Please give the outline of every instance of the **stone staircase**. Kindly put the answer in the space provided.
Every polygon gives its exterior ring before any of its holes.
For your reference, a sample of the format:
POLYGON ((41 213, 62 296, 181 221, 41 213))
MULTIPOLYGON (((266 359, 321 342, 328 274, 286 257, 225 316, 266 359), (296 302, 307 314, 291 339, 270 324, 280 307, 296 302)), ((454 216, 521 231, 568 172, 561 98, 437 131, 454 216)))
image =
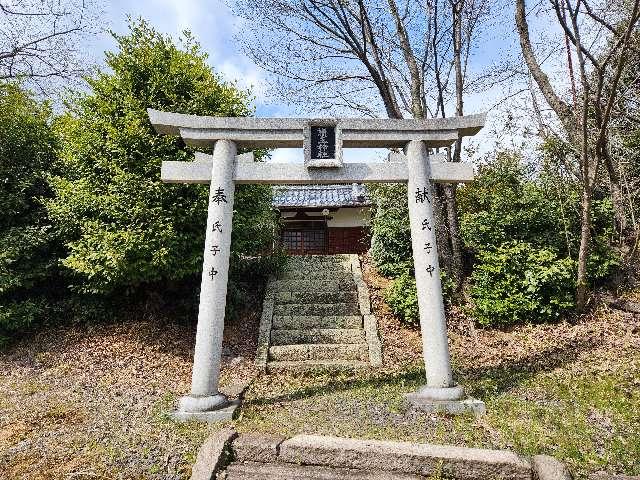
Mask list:
POLYGON ((269 373, 285 370, 302 371, 312 369, 350 369, 381 365, 381 352, 375 317, 371 314, 368 290, 363 280, 358 255, 314 255, 291 257, 278 277, 270 279, 265 294, 256 363, 269 373))

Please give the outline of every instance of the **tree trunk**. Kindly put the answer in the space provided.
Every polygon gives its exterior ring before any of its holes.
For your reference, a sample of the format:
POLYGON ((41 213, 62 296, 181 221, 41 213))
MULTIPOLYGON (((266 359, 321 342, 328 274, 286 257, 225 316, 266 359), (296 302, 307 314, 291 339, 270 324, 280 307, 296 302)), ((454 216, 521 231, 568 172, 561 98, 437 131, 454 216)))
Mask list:
POLYGON ((435 221, 436 235, 439 257, 439 261, 442 269, 448 276, 452 277, 452 251, 450 241, 450 237, 445 214, 446 198, 441 185, 435 184, 435 199, 433 206, 435 221))
POLYGON ((591 187, 587 181, 583 188, 581 203, 581 228, 580 245, 578 259, 578 268, 576 294, 576 307, 578 312, 581 313, 585 311, 587 300, 588 283, 587 278, 587 262, 589 254, 591 235, 591 214, 592 192, 591 187))
MULTIPOLYGON (((448 223, 452 254, 451 263, 451 274, 454 284, 456 301, 458 300, 462 291, 464 276, 462 247, 459 228, 456 194, 457 185, 453 184, 446 184, 444 190, 447 204, 448 223)), ((462 116, 464 103, 463 95, 464 81, 462 66, 462 9, 465 1, 452 2, 453 30, 453 45, 455 76, 456 110, 456 116, 462 116)), ((455 143, 452 158, 453 162, 461 162, 462 139, 458 138, 455 143)))
POLYGON ((614 212, 614 218, 616 230, 620 233, 622 238, 628 227, 625 212, 624 201, 624 197, 619 173, 605 146, 602 153, 603 159, 607 170, 610 183, 611 196, 614 212))
POLYGON ((464 275, 462 248, 462 243, 460 238, 455 185, 448 184, 443 186, 446 204, 449 234, 449 238, 451 245, 451 261, 450 272, 454 284, 456 303, 459 298, 462 290, 464 275))

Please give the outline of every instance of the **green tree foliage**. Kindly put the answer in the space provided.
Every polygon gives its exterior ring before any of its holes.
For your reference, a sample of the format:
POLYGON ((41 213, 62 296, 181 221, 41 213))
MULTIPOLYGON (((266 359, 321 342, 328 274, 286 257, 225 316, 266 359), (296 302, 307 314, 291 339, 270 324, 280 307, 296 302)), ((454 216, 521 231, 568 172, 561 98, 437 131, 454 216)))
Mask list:
MULTIPOLYGON (((212 72, 198 43, 186 32, 180 45, 155 31, 143 21, 131 22, 129 35, 114 35, 118 49, 105 55, 108 68, 87 79, 91 92, 76 95, 70 100, 67 113, 56 124, 62 141, 61 158, 63 171, 51 180, 56 197, 47 203, 47 208, 70 251, 62 263, 71 273, 73 287, 80 292, 108 293, 120 288, 161 280, 181 280, 201 271, 208 186, 163 184, 160 180, 160 165, 163 160, 190 160, 194 150, 185 146, 180 138, 155 134, 147 116, 147 108, 202 115, 227 116, 245 116, 251 113, 249 95, 212 72)), ((270 243, 274 229, 270 188, 261 186, 242 186, 237 189, 232 244, 232 259, 261 251, 270 243)))
MULTIPOLYGON (((474 182, 458 190, 459 210, 461 214, 461 234, 473 267, 469 292, 473 302, 473 313, 479 323, 485 325, 503 325, 527 321, 546 321, 555 319, 574 308, 576 263, 580 231, 579 189, 576 184, 563 176, 547 159, 562 155, 563 144, 546 144, 542 153, 548 167, 537 173, 524 165, 517 153, 501 151, 495 153, 479 171, 474 182)), ((372 258, 383 275, 397 277, 385 293, 385 299, 397 316, 405 322, 414 324, 418 319, 417 296, 412 270, 412 255, 405 186, 384 185, 371 188, 378 207, 373 222, 372 258)), ((613 232, 611 203, 605 190, 597 191, 593 207, 593 247, 588 266, 590 280, 595 283, 606 279, 620 263, 619 256, 611 249, 609 240, 613 232)), ((446 296, 451 283, 443 276, 443 287, 446 296)))
POLYGON ((412 257, 411 236, 407 202, 407 185, 393 184, 374 184, 367 187, 374 199, 375 209, 372 220, 372 238, 371 255, 379 271, 384 275, 395 277, 413 269, 412 257))
POLYGON ((56 139, 50 126, 51 111, 48 105, 40 103, 16 84, 2 83, 0 87, 0 204, 2 211, 0 218, 0 337, 28 326, 43 315, 49 305, 50 294, 56 289, 58 244, 39 198, 50 195, 45 176, 56 167, 56 139))
POLYGON ((397 317, 403 322, 409 324, 417 324, 419 319, 417 292, 416 283, 414 275, 407 270, 393 280, 391 284, 384 292, 384 297, 386 302, 397 317))
MULTIPOLYGON (((555 319, 574 307, 575 273, 580 230, 579 209, 579 194, 577 185, 563 178, 556 172, 544 171, 535 175, 523 165, 518 154, 511 152, 499 152, 480 171, 475 181, 459 190, 459 202, 461 209, 461 234, 466 246, 475 257, 471 283, 471 295, 476 319, 483 325, 509 324, 525 321, 542 321, 555 319)), ((608 238, 612 233, 611 204, 606 194, 602 194, 603 199, 595 200, 593 208, 594 247, 589 264, 589 277, 594 282, 606 278, 619 263, 619 259, 609 246, 608 238)))
MULTIPOLYGON (((387 303, 396 316, 404 323, 414 325, 419 324, 419 314, 416 281, 412 270, 405 270, 403 273, 396 277, 388 288, 383 293, 384 298, 387 303)), ((454 283, 445 273, 441 271, 441 276, 444 304, 450 303, 454 290, 454 283)))
POLYGON ((493 248, 480 250, 473 272, 471 293, 474 303, 475 318, 481 325, 494 325, 519 323, 524 320, 545 321, 558 319, 561 315, 574 307, 575 271, 575 261, 567 257, 559 258, 556 252, 521 241, 515 240, 500 244, 493 248))

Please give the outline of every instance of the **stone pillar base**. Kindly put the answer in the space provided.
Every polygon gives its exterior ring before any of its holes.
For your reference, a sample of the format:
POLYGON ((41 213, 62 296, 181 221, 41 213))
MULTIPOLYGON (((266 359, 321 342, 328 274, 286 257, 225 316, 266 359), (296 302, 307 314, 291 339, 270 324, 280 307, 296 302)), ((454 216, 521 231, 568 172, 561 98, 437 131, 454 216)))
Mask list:
POLYGON ((228 421, 232 420, 234 412, 241 405, 239 400, 230 402, 224 394, 219 394, 208 396, 193 396, 189 395, 181 398, 178 405, 178 410, 172 413, 172 418, 177 421, 182 422, 190 421, 219 422, 228 421))
POLYGON ((420 389, 415 393, 410 393, 405 395, 405 399, 413 408, 427 412, 439 412, 453 414, 473 413, 480 415, 486 413, 485 403, 480 400, 464 398, 465 396, 463 388, 458 386, 438 388, 425 386, 420 389))

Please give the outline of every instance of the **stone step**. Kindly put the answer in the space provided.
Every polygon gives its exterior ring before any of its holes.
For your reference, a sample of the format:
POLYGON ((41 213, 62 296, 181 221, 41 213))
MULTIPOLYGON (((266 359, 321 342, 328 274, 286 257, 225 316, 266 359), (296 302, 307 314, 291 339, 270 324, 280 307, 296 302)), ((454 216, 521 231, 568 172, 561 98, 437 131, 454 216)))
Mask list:
POLYGON ((295 315, 293 316, 274 316, 272 322, 272 329, 291 329, 295 330, 318 329, 358 329, 363 327, 363 320, 360 315, 342 316, 303 316, 295 315))
POLYGON ((294 345, 287 345, 273 346, 269 348, 269 360, 276 361, 293 361, 316 360, 351 360, 368 361, 368 349, 367 344, 296 344, 294 345))
POLYGON ((282 280, 310 279, 319 280, 337 280, 344 281, 353 279, 353 275, 351 271, 338 268, 333 268, 329 269, 318 269, 286 271, 281 273, 278 278, 282 280))
POLYGON ((305 264, 309 265, 321 263, 347 263, 351 261, 351 257, 350 254, 338 254, 334 255, 298 255, 288 256, 286 266, 298 265, 305 264))
POLYGON ((287 291, 292 292, 312 292, 310 291, 327 292, 356 291, 356 285, 352 278, 347 280, 275 280, 273 283, 274 291, 279 292, 287 291))
POLYGON ((358 315, 360 312, 357 301, 356 303, 291 303, 275 304, 273 312, 274 315, 325 316, 358 315))
POLYGON ((348 371, 369 368, 370 366, 369 362, 364 362, 349 360, 327 360, 323 361, 311 360, 305 361, 271 361, 266 364, 266 369, 267 373, 273 373, 289 371, 289 372, 324 371, 348 371))
POLYGON ((283 329, 271 331, 271 345, 317 344, 352 344, 365 343, 365 334, 364 329, 310 329, 306 330, 283 329))
POLYGON ((357 292, 314 292, 275 292, 275 301, 278 304, 301 303, 351 303, 358 304, 358 297, 357 292))
POLYGON ((229 480, 289 480, 293 479, 306 480, 340 480, 344 479, 359 480, 418 480, 425 477, 391 472, 385 472, 377 470, 369 470, 334 468, 322 466, 299 465, 283 463, 236 462, 228 466, 222 478, 229 480))
MULTIPOLYGON (((532 480, 532 469, 529 461, 513 452, 501 450, 489 450, 448 445, 420 444, 401 442, 342 438, 302 434, 280 443, 277 458, 279 462, 306 465, 321 465, 334 468, 366 468, 375 471, 391 471, 434 478, 446 478, 462 480, 500 479, 505 480, 532 480)), ((563 475, 553 476, 557 479, 563 475)))

